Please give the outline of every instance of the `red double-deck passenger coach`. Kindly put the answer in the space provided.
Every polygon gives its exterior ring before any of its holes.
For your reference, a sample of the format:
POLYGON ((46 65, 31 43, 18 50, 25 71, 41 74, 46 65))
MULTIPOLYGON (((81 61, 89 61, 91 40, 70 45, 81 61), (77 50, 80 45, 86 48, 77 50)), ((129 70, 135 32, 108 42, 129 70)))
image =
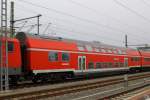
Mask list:
POLYGON ((58 37, 46 37, 38 35, 28 35, 22 32, 21 32, 16 35, 16 39, 10 39, 8 40, 9 62, 9 74, 12 75, 19 77, 23 77, 28 79, 32 79, 35 82, 39 80, 46 80, 56 78, 71 78, 75 76, 94 75, 100 75, 103 73, 114 73, 127 72, 132 70, 136 70, 140 71, 143 69, 149 70, 150 66, 150 52, 146 51, 137 50, 137 49, 124 48, 105 44, 95 41, 96 42, 81 41, 77 40, 65 39, 58 37))

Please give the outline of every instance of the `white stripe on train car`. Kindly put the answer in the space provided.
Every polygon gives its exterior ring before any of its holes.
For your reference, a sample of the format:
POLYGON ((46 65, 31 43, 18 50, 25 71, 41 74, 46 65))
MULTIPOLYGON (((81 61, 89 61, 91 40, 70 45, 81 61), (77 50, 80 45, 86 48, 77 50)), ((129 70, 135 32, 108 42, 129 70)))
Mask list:
POLYGON ((76 69, 56 69, 46 70, 42 69, 44 70, 33 70, 34 75, 35 74, 39 73, 43 73, 56 72, 63 72, 70 71, 74 71, 76 69))
POLYGON ((131 67, 142 67, 140 65, 138 66, 128 66, 131 67))
POLYGON ((44 70, 33 70, 34 75, 35 74, 42 73, 46 73, 59 72, 64 72, 71 71, 75 73, 79 73, 83 72, 87 73, 86 72, 90 73, 93 72, 101 72, 114 71, 126 70, 130 70, 129 69, 128 67, 123 67, 121 68, 108 68, 94 69, 90 69, 82 70, 68 69, 58 69, 44 70))

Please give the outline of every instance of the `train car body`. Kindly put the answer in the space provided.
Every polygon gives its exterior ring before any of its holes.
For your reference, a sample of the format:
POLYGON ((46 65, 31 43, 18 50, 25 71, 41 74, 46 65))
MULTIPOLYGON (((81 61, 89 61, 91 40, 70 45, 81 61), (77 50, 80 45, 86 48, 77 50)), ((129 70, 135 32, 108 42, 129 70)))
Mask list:
POLYGON ((141 55, 141 62, 140 60, 141 64, 142 70, 150 70, 150 52, 148 51, 140 51, 142 50, 139 51, 141 55))
POLYGON ((103 44, 98 42, 93 42, 81 41, 65 39, 52 37, 31 36, 29 36, 22 32, 17 34, 17 39, 19 39, 21 45, 22 51, 23 72, 30 75, 37 76, 42 78, 47 76, 48 77, 60 76, 64 76, 68 77, 74 75, 87 75, 104 73, 109 72, 116 72, 116 73, 129 71, 128 70, 131 68, 140 68, 142 65, 141 59, 142 59, 141 55, 138 50, 122 48, 103 44))
POLYGON ((142 65, 141 67, 142 63, 141 61, 142 59, 141 55, 139 51, 135 49, 128 49, 127 52, 128 57, 128 61, 129 65, 128 66, 130 70, 141 70, 141 69, 142 65))
MULTIPOLYGON (((13 77, 12 76, 20 75, 21 73, 21 66, 22 62, 21 59, 20 44, 18 40, 16 39, 11 39, 9 38, 7 39, 8 43, 7 41, 8 46, 7 44, 8 52, 8 70, 9 76, 13 77)), ((2 44, 6 41, 3 39, 1 39, 0 44, 2 47, 3 48, 6 46, 2 44)), ((4 58, 5 56, 5 51, 0 50, 0 51, 3 56, 4 58)), ((1 61, 0 63, 1 65, 1 61)))
MULTIPOLYGON (((65 78, 72 78, 76 76, 90 76, 97 75, 99 76, 105 74, 113 74, 111 73, 117 74, 119 73, 133 71, 150 70, 150 52, 146 51, 128 48, 124 48, 108 45, 98 42, 92 42, 76 40, 67 39, 63 39, 59 37, 46 37, 38 35, 30 35, 23 32, 21 32, 16 35, 16 39, 12 39, 8 38, 8 68, 10 80, 12 80, 15 84, 19 79, 32 80, 33 82, 37 82, 39 80, 43 80, 65 78)), ((0 43, 0 45, 2 45, 3 39, 2 39, 0 43)))

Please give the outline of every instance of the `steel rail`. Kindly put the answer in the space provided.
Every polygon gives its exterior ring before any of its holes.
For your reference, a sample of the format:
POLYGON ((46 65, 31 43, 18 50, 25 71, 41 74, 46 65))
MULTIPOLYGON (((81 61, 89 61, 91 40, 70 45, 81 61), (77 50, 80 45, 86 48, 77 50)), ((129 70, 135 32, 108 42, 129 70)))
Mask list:
MULTIPOLYGON (((66 94, 74 93, 83 91, 91 89, 94 89, 106 86, 117 84, 124 82, 124 79, 122 78, 115 78, 117 79, 112 79, 101 81, 91 83, 87 83, 76 85, 67 86, 58 88, 50 89, 46 89, 37 91, 33 91, 25 93, 12 94, 3 96, 0 96, 0 98, 1 100, 6 99, 15 98, 23 100, 36 99, 38 98, 39 99, 50 97, 59 96, 66 94)), ((129 79, 127 80, 131 81, 140 79, 150 77, 150 76, 149 72, 148 74, 133 76, 129 76, 129 79)))

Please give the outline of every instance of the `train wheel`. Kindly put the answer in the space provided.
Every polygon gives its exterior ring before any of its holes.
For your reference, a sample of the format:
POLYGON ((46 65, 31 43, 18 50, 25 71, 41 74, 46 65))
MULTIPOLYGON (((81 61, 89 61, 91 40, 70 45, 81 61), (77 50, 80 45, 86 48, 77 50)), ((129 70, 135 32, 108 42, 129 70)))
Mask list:
POLYGON ((37 76, 34 76, 32 80, 33 83, 37 83, 39 79, 38 78, 37 76))
POLYGON ((18 82, 17 78, 18 80, 17 76, 14 76, 9 79, 10 83, 10 84, 15 85, 19 84, 18 83, 18 82))
POLYGON ((34 83, 37 83, 39 81, 36 79, 32 79, 33 84, 34 83))

